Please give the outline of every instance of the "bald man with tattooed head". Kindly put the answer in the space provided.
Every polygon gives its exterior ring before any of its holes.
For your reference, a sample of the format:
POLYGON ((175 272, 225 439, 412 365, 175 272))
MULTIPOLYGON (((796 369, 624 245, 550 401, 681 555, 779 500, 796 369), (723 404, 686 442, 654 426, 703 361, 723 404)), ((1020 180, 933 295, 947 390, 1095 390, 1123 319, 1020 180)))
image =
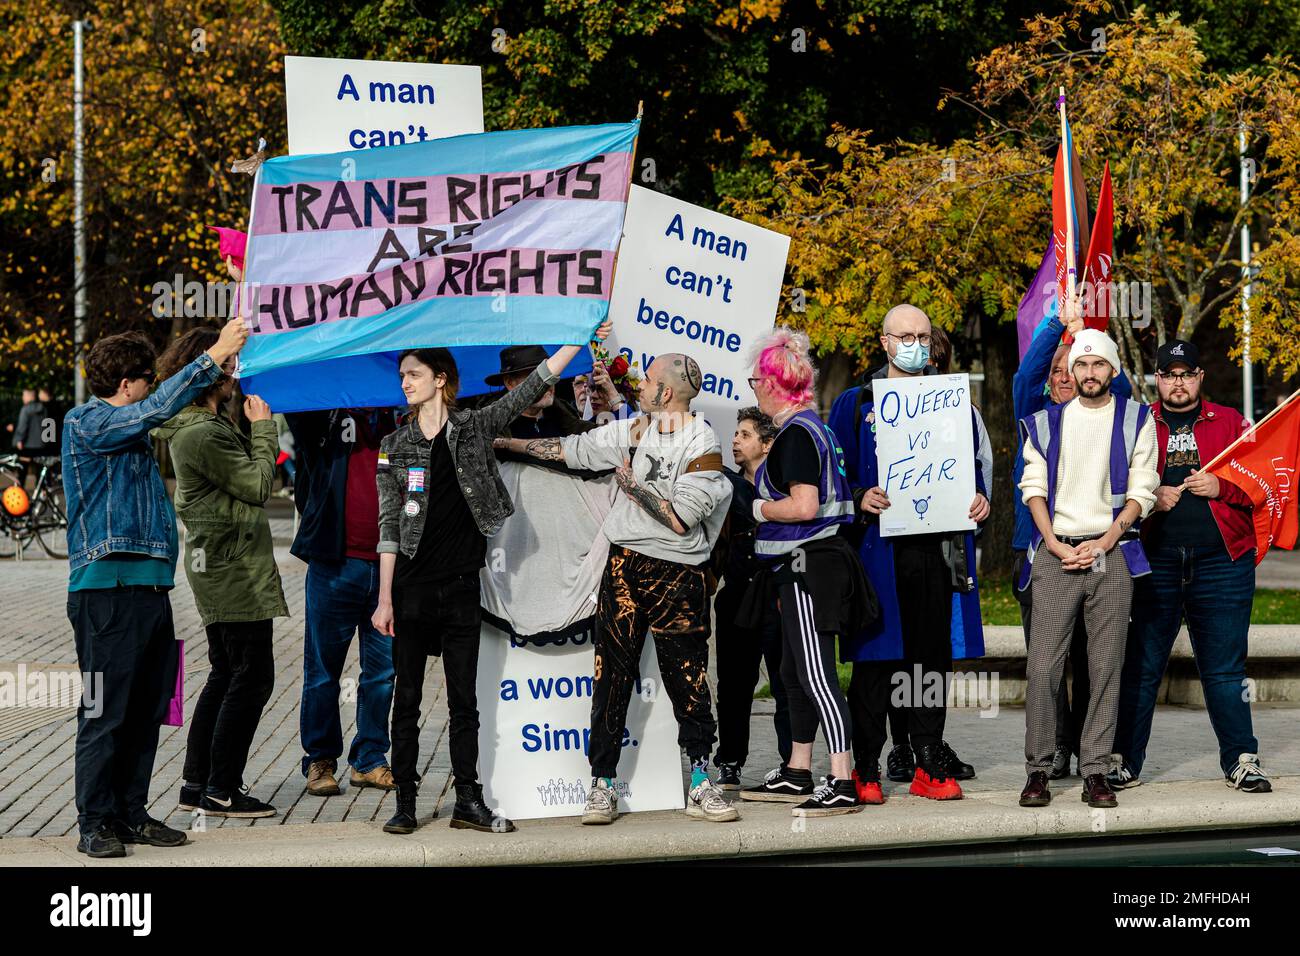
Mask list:
POLYGON ((703 382, 700 367, 690 356, 674 353, 656 357, 639 387, 640 416, 607 424, 584 434, 534 440, 498 439, 498 446, 593 472, 613 468, 621 493, 602 527, 611 548, 598 599, 590 757, 594 777, 582 823, 609 824, 618 816, 615 778, 630 697, 636 682, 647 628, 653 633, 663 683, 679 720, 679 741, 692 761, 692 781, 686 814, 719 823, 739 816, 707 774, 708 760, 717 735, 706 676, 710 625, 706 566, 723 524, 732 490, 724 472, 720 445, 711 426, 689 409, 703 382))

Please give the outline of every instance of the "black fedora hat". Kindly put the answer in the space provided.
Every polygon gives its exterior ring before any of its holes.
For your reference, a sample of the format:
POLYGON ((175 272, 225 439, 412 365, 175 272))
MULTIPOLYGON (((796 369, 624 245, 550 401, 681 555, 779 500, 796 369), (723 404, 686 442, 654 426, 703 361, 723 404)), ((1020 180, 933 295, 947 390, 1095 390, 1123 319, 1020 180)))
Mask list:
POLYGON ((484 382, 494 386, 504 385, 505 375, 521 372, 530 372, 549 357, 545 349, 539 345, 508 346, 500 352, 500 372, 485 376, 484 382))

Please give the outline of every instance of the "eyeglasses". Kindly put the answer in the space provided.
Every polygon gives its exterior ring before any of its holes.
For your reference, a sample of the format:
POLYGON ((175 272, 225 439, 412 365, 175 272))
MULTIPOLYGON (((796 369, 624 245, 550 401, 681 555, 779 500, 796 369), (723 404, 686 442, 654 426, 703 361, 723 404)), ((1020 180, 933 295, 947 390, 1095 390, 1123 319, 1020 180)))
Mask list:
POLYGON ((747 379, 749 385, 752 390, 756 391, 759 383, 763 380, 759 377, 751 377, 747 379))
POLYGON ((919 340, 922 345, 927 347, 931 346, 932 338, 930 334, 922 334, 918 336, 911 333, 906 333, 902 335, 898 335, 886 332, 885 335, 892 338, 898 339, 903 346, 910 346, 914 344, 919 340))
POLYGON ((130 378, 135 379, 143 379, 147 384, 151 385, 155 382, 156 375, 155 371, 151 369, 140 372, 130 378))
POLYGON ((1180 384, 1193 381, 1199 376, 1201 370, 1195 370, 1176 373, 1161 372, 1157 372, 1157 376, 1162 380, 1176 384, 1180 384))

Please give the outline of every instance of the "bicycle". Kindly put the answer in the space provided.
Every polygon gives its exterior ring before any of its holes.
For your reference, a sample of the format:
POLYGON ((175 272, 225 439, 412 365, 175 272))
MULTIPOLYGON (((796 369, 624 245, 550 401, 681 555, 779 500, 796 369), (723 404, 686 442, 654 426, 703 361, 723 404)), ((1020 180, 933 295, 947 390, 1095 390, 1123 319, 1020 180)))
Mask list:
POLYGON ((35 487, 29 496, 29 507, 23 515, 15 516, 0 507, 0 558, 16 557, 20 560, 28 546, 35 540, 49 558, 67 559, 67 527, 66 500, 62 482, 60 458, 52 456, 23 456, 11 454, 0 456, 0 475, 12 485, 19 485, 29 463, 39 466, 35 487))

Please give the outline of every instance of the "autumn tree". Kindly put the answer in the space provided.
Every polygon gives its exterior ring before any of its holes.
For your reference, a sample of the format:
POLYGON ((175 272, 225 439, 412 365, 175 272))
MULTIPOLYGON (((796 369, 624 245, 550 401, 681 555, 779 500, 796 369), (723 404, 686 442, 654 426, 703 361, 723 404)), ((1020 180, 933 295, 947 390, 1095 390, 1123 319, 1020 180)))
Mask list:
MULTIPOLYGON (((1285 241, 1274 244, 1269 233, 1286 222, 1297 196, 1292 147, 1298 74, 1289 59, 1268 59, 1248 69, 1219 72, 1210 69, 1197 32, 1174 15, 1149 15, 1140 7, 1125 19, 1106 19, 1104 4, 1081 4, 1066 16, 1031 18, 1024 42, 997 48, 975 64, 979 80, 967 101, 996 121, 991 126, 1000 147, 1049 153, 1060 134, 1054 96, 1058 85, 1069 91, 1070 120, 1087 179, 1096 187, 1104 161, 1110 160, 1115 190, 1116 280, 1149 283, 1155 292, 1149 315, 1113 317, 1111 327, 1125 363, 1141 382, 1157 347, 1171 336, 1189 340, 1208 319, 1239 317, 1241 288, 1247 280, 1237 239, 1245 222, 1268 252, 1259 261, 1256 334, 1271 344, 1281 330, 1277 296, 1271 293, 1300 262, 1285 241), (1242 133, 1246 136, 1249 194, 1243 203, 1239 188, 1242 133)), ((1295 373, 1297 352, 1262 353, 1270 368, 1295 373)))
MULTIPOLYGON (((941 109, 967 109, 980 117, 975 135, 946 145, 876 141, 869 132, 838 128, 828 139, 837 160, 775 159, 771 197, 733 201, 736 212, 792 236, 785 316, 805 328, 824 355, 828 393, 848 383, 843 361, 858 370, 879 359, 880 321, 890 306, 908 300, 924 308, 939 326, 961 332, 956 345, 985 372, 984 412, 999 462, 994 499, 1006 503, 1014 492, 1007 479, 1015 446, 1008 386, 1017 361, 1011 320, 1050 235, 1050 185, 1060 123, 1055 108, 1058 85, 1067 87, 1074 135, 1093 189, 1108 158, 1115 181, 1117 279, 1149 283, 1154 293, 1149 322, 1118 316, 1111 326, 1140 389, 1155 349, 1170 335, 1189 337, 1212 316, 1232 321, 1244 277, 1235 241, 1241 223, 1250 221, 1264 242, 1252 312, 1257 343, 1273 350, 1265 358, 1280 371, 1294 371, 1293 311, 1286 293, 1300 270, 1292 224, 1296 197, 1295 70, 1287 60, 1270 60, 1251 69, 1221 74, 1208 68, 1194 31, 1175 16, 1148 16, 1142 9, 1117 20, 1102 3, 1080 3, 1058 17, 1036 16, 1025 22, 1025 39, 996 48, 976 61, 973 89, 944 97, 941 109), (1238 194, 1238 129, 1249 129, 1255 181, 1244 206, 1238 194)), ((1002 568, 1009 560, 1010 508, 996 509, 985 539, 986 568, 1002 568)))
POLYGON ((145 329, 161 343, 182 326, 203 319, 153 315, 154 283, 171 283, 178 273, 186 280, 222 281, 214 234, 203 228, 208 224, 240 225, 246 217, 252 181, 229 170, 231 160, 252 153, 259 135, 283 142, 282 53, 274 11, 256 0, 135 3, 130 0, 105 0, 96 3, 6 4, 0 11, 6 45, 5 121, 0 159, 4 177, 0 200, 0 373, 6 381, 40 382, 70 392, 73 291, 72 21, 81 17, 91 23, 85 38, 85 165, 88 317, 88 341, 111 330, 145 329))

